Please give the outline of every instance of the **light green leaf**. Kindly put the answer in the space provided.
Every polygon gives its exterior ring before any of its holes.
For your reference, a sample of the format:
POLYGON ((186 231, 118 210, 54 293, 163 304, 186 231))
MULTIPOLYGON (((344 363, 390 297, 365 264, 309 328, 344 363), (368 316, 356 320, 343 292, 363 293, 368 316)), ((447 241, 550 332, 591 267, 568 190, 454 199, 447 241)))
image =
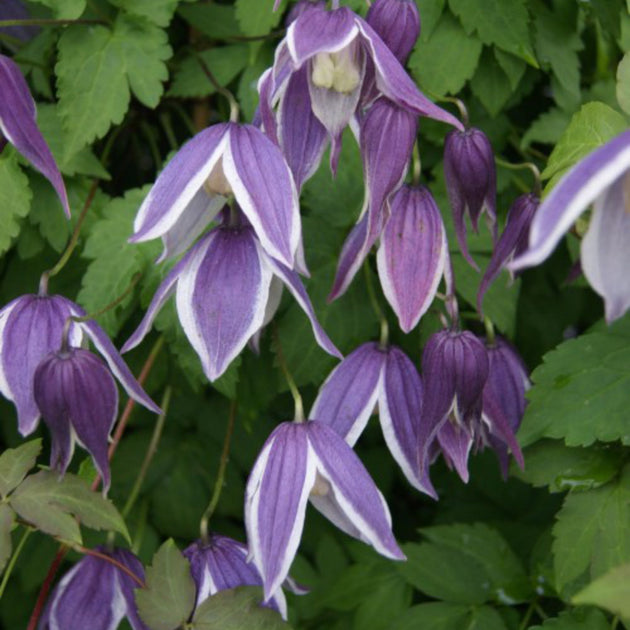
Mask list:
POLYGON ((553 550, 556 587, 563 592, 575 580, 587 572, 592 581, 622 563, 630 562, 630 538, 627 533, 630 529, 630 470, 627 466, 619 480, 590 491, 568 494, 553 529, 553 550))
POLYGON ((13 528, 15 519, 15 513, 7 503, 0 503, 0 574, 1 574, 12 552, 12 545, 11 532, 13 528))
POLYGON ((91 490, 88 483, 76 476, 68 473, 59 481, 57 473, 49 471, 41 471, 26 478, 18 487, 10 497, 10 505, 24 519, 45 532, 71 542, 80 543, 81 538, 77 522, 71 515, 79 519, 82 524, 90 528, 100 530, 112 530, 120 533, 129 541, 129 536, 125 523, 113 504, 98 493, 91 490))
POLYGON ((521 146, 523 149, 527 148, 534 142, 555 145, 567 127, 570 121, 570 114, 559 108, 553 108, 539 115, 532 123, 521 139, 521 146))
POLYGON ((422 23, 420 38, 421 41, 427 41, 430 37, 443 12, 447 0, 416 0, 422 23))
POLYGON ((630 427, 628 423, 628 390, 630 386, 630 317, 626 316, 611 326, 600 331, 586 334, 564 342, 543 357, 543 362, 532 374, 533 386, 528 394, 529 402, 519 434, 521 445, 528 445, 543 437, 563 439, 568 446, 588 446, 597 440, 607 442, 620 439, 625 443, 630 443, 630 427))
POLYGON ((618 66, 616 78, 617 80, 616 91, 617 99, 621 108, 628 114, 630 114, 630 51, 624 55, 624 56, 618 66))
POLYGON ((70 20, 78 19, 86 8, 86 0, 33 0, 38 3, 47 6, 52 10, 55 17, 59 19, 70 20))
POLYGON ((0 456, 0 495, 4 498, 14 489, 20 484, 26 475, 34 466, 42 447, 40 438, 25 443, 14 449, 6 449, 0 456))
POLYGON ((574 610, 561 612, 559 617, 547 619, 542 625, 531 626, 529 630, 610 630, 610 626, 603 613, 597 610, 589 609, 578 609, 574 610))
POLYGON ((438 95, 454 94, 460 91, 475 72, 482 49, 482 42, 475 37, 468 35, 453 16, 448 12, 443 14, 428 40, 417 45, 410 58, 409 65, 414 76, 418 81, 422 89, 438 95))
POLYGON ((624 564, 613 569, 592 582, 573 597, 572 602, 578 605, 595 605, 606 609, 626 619, 630 619, 630 564, 624 564))
POLYGON ((139 613, 143 621, 153 630, 175 630, 188 619, 192 611, 195 601, 196 588, 190 573, 190 565, 170 538, 158 550, 153 558, 152 565, 146 570, 146 589, 136 589, 135 596, 139 613))
POLYGON ((190 25, 211 39, 224 40, 241 34, 237 20, 234 6, 223 5, 212 3, 210 4, 203 4, 183 5, 178 8, 178 14, 182 16, 190 25))
MULTIPOLYGON (((28 179, 19 166, 13 150, 6 148, 0 155, 0 254, 6 252, 10 247, 14 238, 18 235, 20 228, 19 219, 25 217, 30 210, 32 194, 29 185, 28 179)), ((58 220, 63 220, 61 213, 58 220)), ((55 208, 50 210, 54 212, 55 208)))
POLYGON ((259 36, 268 34, 272 29, 278 25, 286 7, 286 0, 284 0, 277 11, 273 11, 274 0, 236 0, 235 4, 236 18, 244 35, 251 36, 259 36))
POLYGON ((130 14, 147 19, 157 25, 163 27, 168 26, 180 0, 110 0, 111 3, 123 9, 130 14))
POLYGON ((267 630, 290 630, 290 626, 284 622, 278 612, 259 606, 263 599, 260 587, 246 586, 221 591, 207 599, 196 608, 191 627, 195 630, 267 630))

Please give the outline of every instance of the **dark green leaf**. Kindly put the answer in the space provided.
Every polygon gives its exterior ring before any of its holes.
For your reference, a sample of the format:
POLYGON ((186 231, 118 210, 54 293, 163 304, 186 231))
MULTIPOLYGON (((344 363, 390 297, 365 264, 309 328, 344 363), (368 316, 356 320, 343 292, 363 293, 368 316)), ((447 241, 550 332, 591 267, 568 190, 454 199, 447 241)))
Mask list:
POLYGON ((35 439, 21 445, 17 448, 5 450, 0 456, 0 496, 5 497, 20 484, 30 469, 32 469, 42 448, 41 439, 35 439))
POLYGON ((1 574, 12 552, 12 546, 11 531, 12 531, 15 519, 15 513, 7 503, 0 503, 0 574, 1 574))
POLYGON ((178 8, 178 14, 182 16, 189 24, 202 33, 212 39, 223 40, 240 34, 239 26, 236 19, 235 8, 231 6, 212 3, 210 4, 203 4, 183 5, 178 8))
POLYGON ((618 102, 621 108, 628 114, 630 114, 630 53, 626 53, 618 66, 616 78, 617 78, 616 93, 618 102))
POLYGON ((513 91, 508 76, 496 60, 493 55, 490 49, 486 48, 483 52, 475 74, 472 79, 470 85, 473 92, 480 101, 491 116, 496 117, 510 97, 513 91))
POLYGON ((412 607, 392 623, 391 630, 416 630, 423 628, 434 630, 505 630, 506 626, 501 617, 495 610, 487 606, 471 607, 459 604, 438 602, 421 604, 412 607))
POLYGON ((170 22, 179 0, 110 0, 111 3, 123 9, 129 13, 136 16, 147 19, 159 26, 166 27, 170 22))
POLYGON ((584 608, 561 613, 559 617, 547 619, 542 625, 531 626, 530 630, 610 630, 609 624, 602 612, 595 610, 583 609, 584 608))
POLYGON ((44 5, 50 8, 57 19, 72 20, 79 18, 85 9, 86 5, 86 0, 33 0, 36 2, 44 5))
POLYGON ((535 119, 521 139, 521 147, 526 148, 534 142, 538 142, 546 144, 555 144, 567 127, 570 121, 570 115, 566 112, 558 108, 554 108, 545 112, 535 119))
MULTIPOLYGON (((32 195, 27 177, 19 167, 15 154, 12 150, 6 148, 0 155, 0 255, 8 250, 13 240, 19 234, 19 219, 26 216, 30 209, 32 195)), ((50 208, 50 212, 58 212, 57 208, 50 208)), ((64 220, 59 210, 59 221, 64 220)))

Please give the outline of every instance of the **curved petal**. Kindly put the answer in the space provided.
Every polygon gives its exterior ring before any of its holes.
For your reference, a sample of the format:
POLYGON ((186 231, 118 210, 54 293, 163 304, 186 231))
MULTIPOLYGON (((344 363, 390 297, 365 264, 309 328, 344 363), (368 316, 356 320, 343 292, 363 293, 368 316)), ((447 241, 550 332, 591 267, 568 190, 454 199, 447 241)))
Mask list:
MULTIPOLYGON (((126 616, 133 630, 150 630, 140 618, 135 600, 135 590, 138 585, 131 577, 119 570, 115 572, 116 582, 120 592, 126 603, 126 616)), ((145 574, 143 566, 139 560, 132 552, 125 549, 115 549, 110 554, 112 557, 132 571, 132 573, 144 581, 145 574)))
POLYGON ((464 483, 469 482, 468 459, 473 442, 473 438, 465 427, 460 426, 456 426, 451 422, 445 422, 437 434, 437 438, 441 448, 444 457, 448 465, 454 468, 464 483))

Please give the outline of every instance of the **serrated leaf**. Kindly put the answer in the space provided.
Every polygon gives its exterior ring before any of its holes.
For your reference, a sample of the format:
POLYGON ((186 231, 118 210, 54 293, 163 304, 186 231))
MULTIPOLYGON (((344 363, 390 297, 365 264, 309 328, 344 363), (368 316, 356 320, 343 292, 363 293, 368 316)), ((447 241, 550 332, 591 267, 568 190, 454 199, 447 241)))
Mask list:
POLYGON ((33 0, 36 2, 50 8, 53 12, 56 18, 66 20, 74 20, 79 18, 84 11, 86 6, 86 0, 33 0))
POLYGON ((554 108, 543 113, 537 118, 532 123, 521 139, 521 147, 525 149, 529 147, 533 142, 537 142, 555 145, 567 127, 570 121, 570 114, 558 108, 554 108))
POLYGON ((630 317, 626 316, 611 326, 600 331, 586 334, 564 342, 543 357, 543 362, 532 374, 533 387, 528 393, 529 402, 519 434, 519 440, 522 445, 528 445, 543 437, 563 439, 568 446, 588 446, 597 440, 607 442, 620 439, 625 443, 630 443, 630 426, 628 422, 628 389, 630 385, 630 317))
POLYGON ((23 444, 16 448, 12 449, 6 449, 0 456, 0 496, 5 497, 20 484, 26 475, 34 466, 37 458, 42 449, 41 439, 36 439, 23 444))
POLYGON ((139 613, 143 621, 153 630, 175 630, 189 618, 195 603, 196 590, 194 581, 191 576, 189 563, 176 546, 171 538, 161 546, 153 557, 152 564, 146 571, 146 589, 136 589, 135 596, 139 613))
POLYGON ((282 620, 278 612, 259 606, 263 599, 260 587, 245 586, 221 591, 210 597, 198 606, 193 617, 192 626, 193 630, 244 630, 290 630, 290 626, 282 620))
MULTIPOLYGON (((19 166, 14 152, 6 148, 0 155, 0 255, 9 249, 14 238, 18 235, 20 227, 19 220, 27 215, 30 209, 32 195, 27 177, 19 166)), ((59 221, 65 220, 59 211, 59 221)), ((51 212, 55 212, 56 208, 50 208, 51 212)))
POLYGON ((112 530, 120 533, 129 541, 129 536, 125 523, 114 505, 100 494, 91 490, 88 483, 76 476, 68 473, 60 480, 57 474, 50 471, 41 471, 26 478, 18 487, 10 497, 10 503, 14 510, 24 519, 45 532, 71 542, 80 543, 81 538, 77 522, 73 517, 77 517, 84 526, 97 530, 112 530))
POLYGON ((415 0, 421 17, 422 25, 420 36, 420 41, 427 41, 430 37, 444 10, 446 0, 415 0))
POLYGON ((598 606, 624 618, 630 619, 630 564, 624 564, 613 569, 592 582, 573 597, 572 602, 578 605, 593 605, 598 606))
POLYGON ((486 48, 483 52, 475 73, 471 80, 470 85, 471 89, 491 116, 496 117, 501 111, 503 107, 513 93, 512 88, 508 76, 496 60, 493 55, 490 49, 486 48))
POLYGON ((627 534, 630 529, 630 469, 626 468, 618 480, 591 491, 568 494, 553 529, 553 546, 554 566, 557 588, 562 591, 587 571, 591 581, 622 563, 630 561, 630 539, 627 534))
POLYGON ((15 520, 15 513, 7 503, 0 503, 0 572, 1 574, 12 552, 12 544, 11 533, 15 520))
POLYGON ((412 54, 409 61, 409 67, 423 90, 439 95, 452 94, 459 92, 474 74, 478 64, 482 49, 482 44, 480 40, 466 33, 455 18, 449 13, 444 13, 428 40, 417 45, 412 54))
POLYGON ((590 609, 576 609, 576 610, 561 612, 558 617, 548 619, 541 625, 531 626, 529 630, 610 630, 610 626, 603 613, 597 610, 590 609))
POLYGON ((274 0, 236 0, 235 5, 236 18, 243 34, 249 36, 260 36, 268 34, 279 23, 286 5, 286 0, 283 1, 280 7, 277 11, 273 11, 274 0))
POLYGON ((130 14, 147 19, 157 25, 163 27, 168 26, 180 0, 110 0, 111 3, 123 9, 130 14))
POLYGON ((495 47, 493 50, 494 55, 497 62, 508 78, 512 90, 516 90, 526 70, 526 65, 524 61, 512 54, 504 52, 500 49, 495 47))
POLYGON ((628 114, 630 114, 630 52, 627 52, 624 56, 618 66, 616 77, 616 92, 617 100, 621 108, 628 114))

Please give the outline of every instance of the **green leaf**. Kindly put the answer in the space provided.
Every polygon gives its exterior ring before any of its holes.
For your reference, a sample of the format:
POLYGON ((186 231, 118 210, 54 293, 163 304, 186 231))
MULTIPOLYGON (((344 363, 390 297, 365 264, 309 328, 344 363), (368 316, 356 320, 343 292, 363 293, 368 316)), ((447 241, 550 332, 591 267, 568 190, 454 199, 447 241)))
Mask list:
POLYGON ((224 590, 208 598, 198 606, 193 617, 192 626, 194 630, 248 630, 290 630, 290 626, 284 622, 278 612, 261 607, 262 598, 262 591, 259 587, 246 586, 237 588, 224 590))
POLYGON ((12 545, 11 532, 13 528, 15 519, 15 513, 7 503, 0 503, 0 572, 1 574, 12 552, 12 545))
POLYGON ((210 4, 203 4, 183 5, 178 8, 178 14, 182 16, 190 25, 211 39, 224 40, 241 34, 237 20, 234 6, 222 5, 212 3, 210 4))
POLYGON ((168 539, 158 550, 153 558, 152 565, 146 570, 146 589, 136 589, 135 596, 139 613, 143 621, 153 630, 175 630, 188 619, 194 606, 196 593, 195 584, 191 576, 189 563, 176 546, 172 539, 168 539))
POLYGON ((50 8, 57 19, 72 20, 78 19, 84 11, 86 6, 86 0, 33 0, 36 2, 50 8))
POLYGON ((627 466, 617 481, 587 492, 570 493, 566 498, 553 529, 554 542, 552 547, 557 588, 562 592, 587 571, 590 580, 594 580, 621 563, 630 562, 630 539, 627 534, 630 529, 630 470, 627 466))
POLYGON ((617 475, 622 455, 621 451, 613 451, 609 448, 596 446, 588 448, 569 448, 560 441, 556 440, 542 440, 537 442, 525 451, 526 466, 524 471, 515 470, 514 474, 519 478, 535 486, 548 486, 551 493, 571 490, 588 490, 596 488, 608 482, 617 475))
POLYGON ((280 7, 277 11, 273 11, 274 0, 236 0, 235 4, 236 18, 240 26, 242 33, 247 36, 260 36, 268 34, 272 29, 278 25, 283 14, 284 9, 286 6, 286 1, 282 3, 280 7))
POLYGON ((570 121, 570 114, 558 108, 553 108, 543 113, 537 118, 532 123, 521 139, 521 147, 524 149, 528 148, 533 142, 555 145, 567 127, 570 121))
POLYGON ((630 379, 630 317, 626 316, 611 326, 564 342, 543 357, 543 362, 532 374, 533 386, 528 394, 529 402, 519 434, 521 445, 528 445, 543 437, 563 439, 568 446, 588 446, 597 440, 608 442, 619 439, 626 443, 630 443, 627 408, 630 379))
POLYGON ((624 55, 624 56, 618 66, 616 78, 617 82, 616 87, 616 93, 618 102, 621 108, 628 114, 630 114, 630 51, 624 55))
POLYGON ((168 26, 180 0, 110 0, 111 3, 123 9, 130 14, 147 19, 157 25, 163 27, 168 26))
POLYGON ((481 40, 486 44, 492 44, 523 59, 532 66, 537 67, 537 63, 532 49, 528 27, 529 16, 524 0, 449 0, 449 4, 452 10, 460 19, 467 32, 471 33, 476 30, 481 40))
POLYGON ((482 53, 481 60, 471 81, 470 85, 473 92, 491 116, 496 117, 501 111, 503 107, 513 93, 510 80, 505 72, 494 57, 490 49, 486 48, 482 53))
POLYGON ((512 90, 516 90, 526 70, 526 65, 523 60, 509 53, 504 52, 500 49, 495 47, 493 51, 497 62, 508 78, 512 90))
POLYGON ((561 612, 559 617, 547 619, 542 625, 531 626, 529 630, 610 630, 610 626, 603 613, 597 610, 589 609, 576 609, 576 610, 561 612))
POLYGON ((420 604, 412 607, 390 625, 390 630, 416 630, 423 628, 434 630, 506 630, 506 626, 501 617, 494 609, 487 606, 471 607, 459 604, 439 602, 420 604))
POLYGON ((43 531, 64 540, 81 544, 81 537, 78 525, 73 517, 78 518, 83 525, 96 530, 112 530, 120 533, 129 541, 129 536, 125 523, 113 504, 98 493, 91 490, 88 483, 76 476, 68 473, 60 481, 57 474, 50 471, 42 471, 26 478, 18 487, 10 497, 10 504, 21 517, 43 531))
POLYGON ((121 14, 114 25, 113 30, 102 26, 86 28, 82 25, 71 26, 65 30, 59 41, 59 59, 55 69, 58 79, 59 110, 62 116, 67 133, 67 154, 71 155, 93 140, 105 136, 112 123, 120 124, 128 108, 131 89, 139 100, 148 107, 155 107, 159 101, 168 72, 164 61, 172 55, 166 34, 163 30, 147 22, 131 19, 121 14))
MULTIPOLYGON (((25 217, 30 209, 32 195, 27 176, 22 171, 18 164, 14 151, 7 148, 0 154, 0 255, 9 249, 14 238, 18 235, 20 228, 19 219, 25 217)), ((58 220, 63 220, 61 214, 58 220)))
POLYGON ((584 156, 627 129, 627 123, 622 115, 604 103, 598 102, 592 102, 584 105, 573 117, 568 127, 551 154, 547 166, 542 174, 543 179, 557 178, 584 156))
POLYGON ((482 42, 475 37, 468 35, 453 16, 448 12, 443 15, 427 42, 416 46, 409 60, 409 67, 423 90, 442 96, 446 94, 455 94, 460 91, 475 72, 482 50, 482 42))
POLYGON ((41 439, 36 439, 25 443, 14 449, 6 449, 0 456, 0 495, 4 498, 14 489, 20 484, 26 475, 34 466, 37 458, 41 451, 41 439))
POLYGON ((428 41, 443 12, 447 0, 415 0, 422 20, 422 25, 420 37, 420 41, 428 41))
POLYGON ((594 605, 608 610, 615 614, 630 620, 630 564, 624 564, 613 569, 591 583, 573 597, 572 602, 578 605, 594 605))

